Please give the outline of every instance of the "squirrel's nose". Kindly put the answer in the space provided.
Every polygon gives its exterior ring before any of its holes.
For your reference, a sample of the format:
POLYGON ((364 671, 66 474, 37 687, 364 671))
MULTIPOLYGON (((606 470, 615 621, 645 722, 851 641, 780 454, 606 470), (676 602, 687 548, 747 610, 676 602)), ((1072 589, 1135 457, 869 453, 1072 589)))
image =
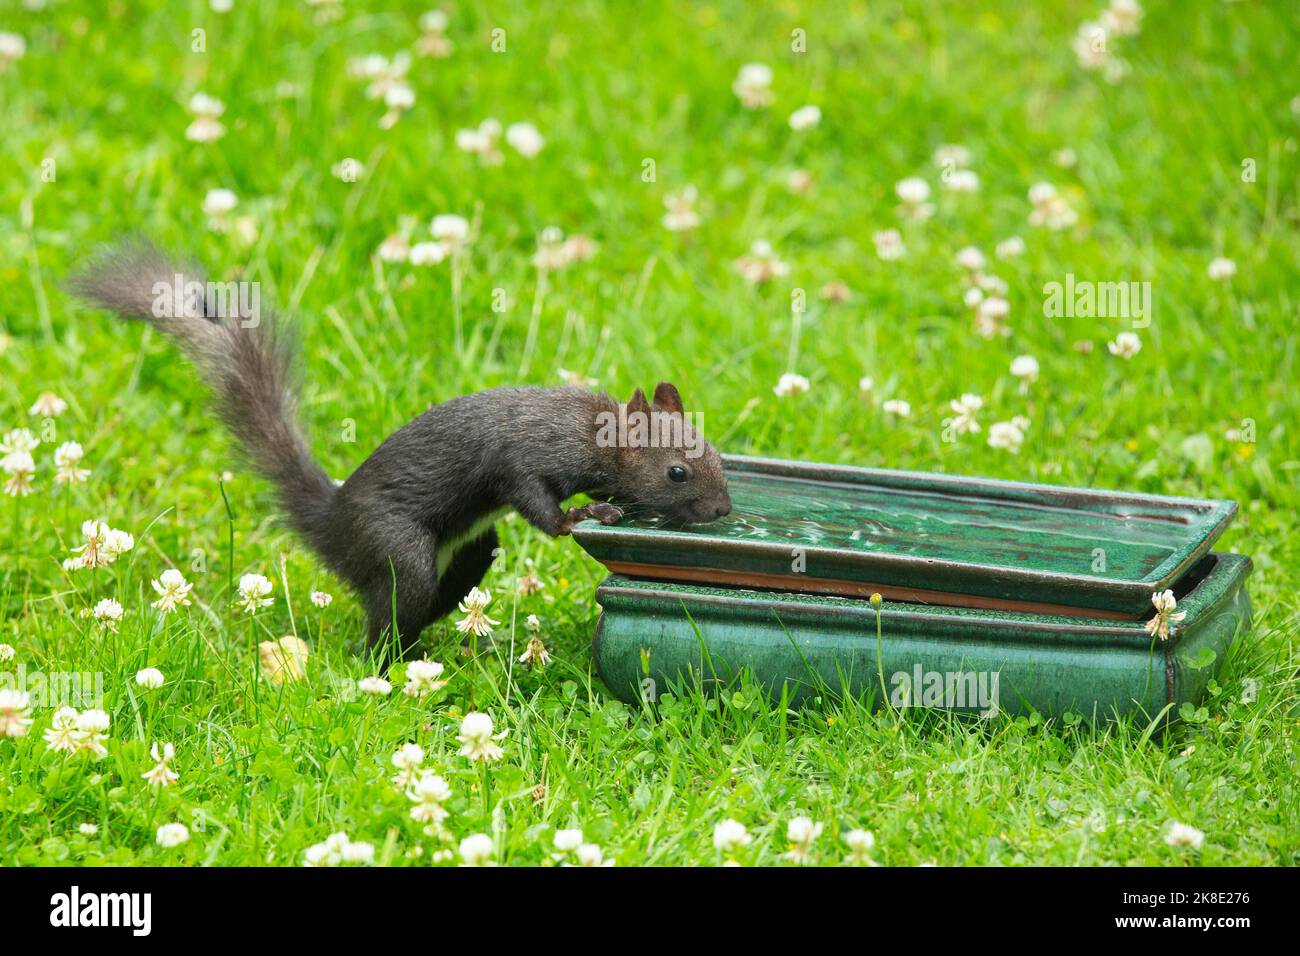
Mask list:
POLYGON ((729 501, 716 505, 715 512, 715 517, 719 518, 728 515, 732 509, 729 501))

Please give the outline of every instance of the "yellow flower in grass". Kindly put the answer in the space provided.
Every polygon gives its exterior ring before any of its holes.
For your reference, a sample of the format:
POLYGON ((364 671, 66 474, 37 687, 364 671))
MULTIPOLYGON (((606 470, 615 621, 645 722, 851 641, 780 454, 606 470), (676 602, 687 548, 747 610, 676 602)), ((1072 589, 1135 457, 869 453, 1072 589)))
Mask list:
POLYGON ((305 676, 305 667, 310 654, 310 647, 301 639, 291 636, 286 636, 277 641, 265 641, 258 644, 260 663, 270 682, 277 685, 301 679, 305 676))

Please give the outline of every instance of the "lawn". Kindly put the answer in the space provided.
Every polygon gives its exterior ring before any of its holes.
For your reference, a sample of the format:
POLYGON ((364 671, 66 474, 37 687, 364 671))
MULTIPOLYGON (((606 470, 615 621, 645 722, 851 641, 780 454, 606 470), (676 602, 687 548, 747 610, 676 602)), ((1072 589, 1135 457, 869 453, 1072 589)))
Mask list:
POLYGON ((0 474, 0 640, 5 672, 101 679, 103 720, 63 731, 52 702, 33 701, 25 735, 0 736, 0 863, 299 865, 306 860, 452 866, 464 857, 513 864, 787 864, 803 852, 812 863, 1178 865, 1300 864, 1297 758, 1300 525, 1297 270, 1300 265, 1300 20, 1290 2, 1148 2, 1137 33, 1109 28, 1102 51, 1082 23, 1100 18, 1104 1, 959 3, 457 3, 441 25, 419 3, 107 2, 14 2, 0 11, 0 40, 0 434, 30 429, 35 475, 0 474), (1205 705, 1164 734, 1137 722, 913 712, 898 716, 830 695, 791 711, 767 702, 748 681, 709 696, 683 686, 650 709, 620 704, 594 675, 590 648, 603 569, 567 538, 549 539, 515 517, 500 524, 503 553, 485 579, 495 633, 463 651, 455 614, 424 633, 446 686, 411 697, 406 664, 390 670, 391 694, 372 694, 361 605, 276 518, 271 487, 246 470, 191 368, 159 335, 75 303, 62 283, 96 247, 130 231, 205 262, 215 278, 256 282, 262 299, 292 316, 303 353, 303 422, 328 473, 345 478, 387 434, 436 401, 502 384, 589 381, 619 397, 671 379, 721 451, 1237 500, 1241 513, 1219 547, 1252 555, 1256 627, 1221 661, 1205 705), (1053 314, 1046 286, 1079 281, 1150 283, 1146 317, 1053 314), (132 535, 135 545, 103 568, 64 570, 91 518, 132 535), (311 648, 299 679, 267 673, 256 646, 291 635, 311 648), (491 716, 502 759, 461 757, 461 721, 471 711, 491 716), (152 583, 173 567, 192 585, 187 604, 163 615, 152 583), (242 575, 271 579, 271 603, 248 615, 236 603, 242 575), (434 243, 431 220, 448 214, 471 223, 455 250, 434 243), (81 468, 85 480, 56 480, 55 449, 82 445, 81 468), (536 615, 550 664, 526 667, 527 617, 536 615), (429 773, 419 800, 405 793, 393 755, 410 743, 405 774, 429 773), (967 409, 980 431, 952 426, 962 395, 967 409), (1169 841, 1174 822, 1203 837, 1169 841))

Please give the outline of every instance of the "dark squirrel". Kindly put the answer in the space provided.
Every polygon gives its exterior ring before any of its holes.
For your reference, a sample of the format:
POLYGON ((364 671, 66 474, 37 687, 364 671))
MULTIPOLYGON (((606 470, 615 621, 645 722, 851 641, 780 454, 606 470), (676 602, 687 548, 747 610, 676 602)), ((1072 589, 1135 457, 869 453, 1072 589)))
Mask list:
POLYGON ((611 525, 624 516, 655 515, 674 525, 708 522, 729 513, 731 507, 719 453, 691 427, 676 388, 665 381, 656 387, 652 402, 637 388, 625 409, 608 396, 579 388, 499 388, 451 399, 431 408, 393 433, 339 486, 317 464, 296 421, 295 352, 285 327, 268 314, 240 318, 208 292, 195 292, 188 302, 157 309, 160 288, 209 289, 200 269, 180 267, 148 243, 134 241, 106 250, 68 282, 76 296, 126 318, 143 319, 179 345, 213 391, 216 409, 260 473, 275 485, 287 520, 332 570, 356 590, 367 610, 370 646, 381 656, 409 654, 426 626, 452 611, 485 574, 499 545, 493 522, 511 509, 550 536, 566 535, 584 518, 611 525), (668 447, 599 440, 601 425, 620 413, 668 416, 679 440, 668 447), (563 511, 560 503, 580 491, 600 500, 563 511))

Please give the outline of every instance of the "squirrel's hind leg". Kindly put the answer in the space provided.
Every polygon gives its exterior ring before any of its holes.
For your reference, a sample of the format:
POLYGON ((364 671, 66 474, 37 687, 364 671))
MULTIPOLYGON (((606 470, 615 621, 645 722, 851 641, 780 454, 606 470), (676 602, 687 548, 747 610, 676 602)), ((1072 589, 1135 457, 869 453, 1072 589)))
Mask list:
POLYGON ((411 532, 400 537, 404 546, 399 554, 389 556, 382 571, 360 590, 367 612, 370 649, 384 665, 405 659, 418 647, 421 631, 438 616, 434 610, 437 605, 438 589, 434 559, 434 537, 421 528, 419 533, 411 532))
POLYGON ((489 528, 473 541, 466 542, 459 548, 439 580, 433 612, 436 619, 452 612, 470 591, 474 587, 480 583, 493 561, 498 547, 498 538, 494 528, 489 528))
POLYGON ((445 570, 441 579, 437 579, 432 547, 426 552, 423 547, 407 553, 400 564, 394 562, 390 578, 375 583, 365 592, 364 599, 368 613, 370 646, 385 663, 409 658, 420 644, 420 634, 428 625, 453 611, 473 587, 479 584, 494 559, 499 540, 494 529, 490 528, 476 539, 463 544, 445 570), (393 639, 394 608, 397 638, 393 639))

